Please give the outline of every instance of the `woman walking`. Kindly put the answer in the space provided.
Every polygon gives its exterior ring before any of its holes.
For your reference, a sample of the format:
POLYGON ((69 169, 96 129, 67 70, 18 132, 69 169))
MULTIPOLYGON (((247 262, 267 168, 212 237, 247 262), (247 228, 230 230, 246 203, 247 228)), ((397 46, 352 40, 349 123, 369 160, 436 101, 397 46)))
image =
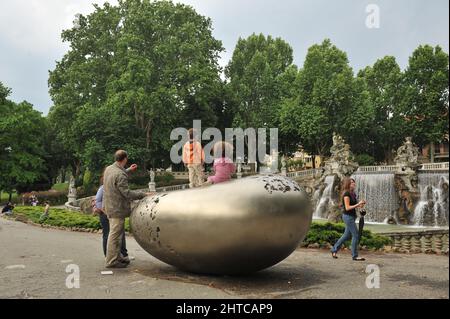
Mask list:
POLYGON ((331 250, 332 256, 334 258, 338 258, 337 253, 342 245, 345 241, 352 237, 351 247, 352 255, 352 259, 356 261, 364 261, 365 259, 358 256, 358 249, 359 237, 358 230, 356 224, 356 208, 365 207, 363 206, 367 203, 363 200, 357 202, 357 197, 355 193, 355 189, 356 185, 355 180, 351 178, 345 178, 343 181, 341 198, 342 202, 343 210, 342 218, 345 224, 345 229, 344 233, 341 237, 336 243, 331 250))

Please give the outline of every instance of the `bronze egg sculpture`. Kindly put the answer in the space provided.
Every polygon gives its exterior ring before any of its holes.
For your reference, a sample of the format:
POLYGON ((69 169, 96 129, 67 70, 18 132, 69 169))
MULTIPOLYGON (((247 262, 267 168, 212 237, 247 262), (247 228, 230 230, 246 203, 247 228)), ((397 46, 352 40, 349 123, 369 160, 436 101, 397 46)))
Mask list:
POLYGON ((213 274, 245 274, 261 270, 274 265, 289 256, 305 237, 312 220, 312 208, 307 194, 297 183, 286 177, 275 175, 258 175, 213 185, 159 194, 142 199, 133 210, 129 220, 133 235, 140 246, 157 259, 183 270, 196 273, 213 274))

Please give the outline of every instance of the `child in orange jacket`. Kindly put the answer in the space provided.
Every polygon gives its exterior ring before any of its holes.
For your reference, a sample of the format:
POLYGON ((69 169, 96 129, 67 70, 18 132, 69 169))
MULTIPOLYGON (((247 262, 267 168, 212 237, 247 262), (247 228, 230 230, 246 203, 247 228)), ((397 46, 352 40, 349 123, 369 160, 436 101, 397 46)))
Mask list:
POLYGON ((189 140, 183 147, 183 154, 182 156, 183 162, 188 169, 189 173, 189 178, 190 188, 201 186, 203 183, 203 165, 205 158, 204 152, 202 146, 199 142, 194 140, 194 129, 190 128, 189 131, 189 140))

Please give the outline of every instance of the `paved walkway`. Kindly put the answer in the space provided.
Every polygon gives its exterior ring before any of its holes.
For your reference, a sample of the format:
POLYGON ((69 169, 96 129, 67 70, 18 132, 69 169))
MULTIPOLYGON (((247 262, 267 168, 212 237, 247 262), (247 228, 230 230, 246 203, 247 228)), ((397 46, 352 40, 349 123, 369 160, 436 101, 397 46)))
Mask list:
POLYGON ((83 233, 64 231, 42 228, 0 218, 0 298, 409 298, 449 298, 449 256, 372 253, 365 255, 367 262, 352 262, 348 252, 342 252, 337 260, 333 260, 326 250, 299 249, 281 263, 266 270, 245 277, 201 276, 182 272, 157 260, 141 249, 131 236, 126 238, 130 254, 136 258, 128 269, 114 270, 114 275, 100 275, 104 269, 100 234, 83 233), (370 264, 377 264, 380 270, 380 289, 367 289, 366 284, 366 267, 370 264), (67 289, 66 284, 66 267, 71 264, 79 265, 80 272, 80 288, 67 289))

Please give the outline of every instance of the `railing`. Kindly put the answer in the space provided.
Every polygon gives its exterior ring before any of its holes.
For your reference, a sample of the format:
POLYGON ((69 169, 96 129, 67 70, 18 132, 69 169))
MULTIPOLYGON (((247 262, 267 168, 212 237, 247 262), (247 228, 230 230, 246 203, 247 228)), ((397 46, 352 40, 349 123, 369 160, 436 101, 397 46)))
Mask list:
POLYGON ((393 252, 418 253, 448 253, 449 247, 449 229, 438 229, 436 230, 430 230, 410 232, 384 233, 380 233, 380 235, 390 237, 393 243, 393 252))
POLYGON ((398 166, 396 165, 385 165, 381 166, 360 166, 357 171, 360 172, 390 172, 398 170, 398 166))
POLYGON ((441 163, 431 163, 423 164, 420 170, 449 170, 449 162, 445 162, 441 163))
MULTIPOLYGON (((380 166, 360 166, 357 171, 358 172, 394 172, 400 170, 400 167, 396 165, 384 165, 380 166)), ((422 165, 419 169, 419 171, 435 170, 449 170, 449 162, 444 162, 442 163, 430 163, 422 164, 422 165)))
POLYGON ((165 192, 178 190, 187 189, 189 188, 189 184, 180 184, 182 185, 177 185, 162 187, 156 188, 156 191, 159 192, 165 192))
POLYGON ((287 177, 292 178, 304 177, 315 176, 317 173, 323 171, 320 169, 308 169, 310 170, 306 170, 291 172, 287 172, 286 175, 287 177))

